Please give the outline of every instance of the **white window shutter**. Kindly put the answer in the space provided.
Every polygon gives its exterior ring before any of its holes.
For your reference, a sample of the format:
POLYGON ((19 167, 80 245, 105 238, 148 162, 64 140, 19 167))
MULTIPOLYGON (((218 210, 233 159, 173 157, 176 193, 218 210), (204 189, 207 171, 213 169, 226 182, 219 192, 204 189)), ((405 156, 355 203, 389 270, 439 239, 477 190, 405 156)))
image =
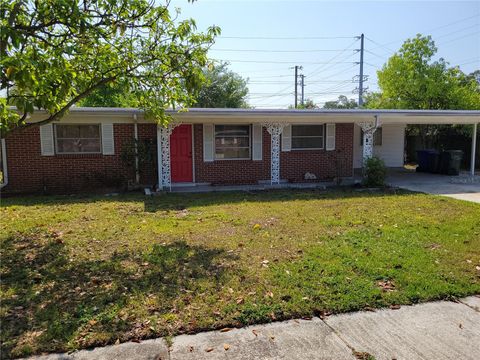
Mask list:
POLYGON ((326 127, 326 150, 331 151, 331 150, 335 150, 335 124, 327 124, 326 127))
POLYGON ((41 125, 40 128, 40 135, 41 151, 41 155, 44 156, 53 156, 55 152, 54 151, 54 141, 53 128, 53 124, 47 124, 45 125, 41 125))
POLYGON ((214 125, 212 124, 203 124, 203 154, 204 162, 212 162, 214 159, 214 125))
POLYGON ((106 124, 102 124, 101 132, 102 136, 102 151, 103 155, 114 155, 115 151, 114 146, 114 128, 112 123, 104 123, 106 124))
POLYGON ((253 132, 252 149, 252 159, 255 160, 262 160, 263 134, 263 128, 261 124, 253 124, 252 129, 253 127, 252 134, 253 132))
POLYGON ((292 131, 291 129, 291 125, 287 125, 283 128, 282 137, 282 141, 281 148, 282 146, 282 151, 291 151, 291 135, 292 131))

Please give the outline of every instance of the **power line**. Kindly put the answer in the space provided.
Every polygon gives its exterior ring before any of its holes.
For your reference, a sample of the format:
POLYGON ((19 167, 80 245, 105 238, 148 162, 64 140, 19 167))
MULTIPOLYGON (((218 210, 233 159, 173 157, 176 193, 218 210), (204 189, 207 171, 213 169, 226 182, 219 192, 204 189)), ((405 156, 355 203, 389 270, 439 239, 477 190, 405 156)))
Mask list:
POLYGON ((364 49, 365 52, 375 56, 383 60, 387 59, 383 56, 377 55, 379 54, 373 53, 373 52, 366 49, 364 49))
MULTIPOLYGON (((322 79, 326 80, 338 75, 343 74, 347 71, 357 66, 358 64, 359 63, 355 63, 349 67, 345 69, 340 70, 340 71, 333 74, 327 76, 322 79)), ((307 76, 309 76, 308 74, 307 76)))
MULTIPOLYGON (((458 23, 463 22, 470 19, 477 18, 477 20, 480 16, 480 14, 476 14, 465 18, 460 19, 450 23, 437 27, 426 30, 425 33, 429 33, 433 31, 437 30, 454 25, 458 23)), ((373 50, 380 48, 386 49, 390 54, 396 52, 386 46, 389 45, 397 43, 400 41, 404 41, 406 39, 401 39, 393 41, 383 44, 381 44, 367 37, 366 36, 367 39, 376 45, 378 46, 372 49, 373 50)), ((475 24, 474 25, 441 35, 435 38, 442 38, 450 35, 456 33, 463 31, 472 27, 478 26, 479 25, 475 24)))
POLYGON ((476 63, 480 65, 480 59, 478 59, 471 61, 462 63, 455 66, 461 66, 473 63, 476 63))
POLYGON ((480 12, 479 14, 474 15, 464 18, 457 20, 453 22, 442 25, 438 27, 432 28, 426 31, 428 32, 440 29, 454 25, 458 23, 463 22, 466 20, 472 19, 473 18, 477 18, 477 20, 480 16, 480 12))
POLYGON ((443 45, 451 43, 461 39, 469 37, 473 35, 476 35, 480 33, 480 31, 475 31, 477 32, 470 33, 463 36, 452 39, 445 42, 440 43, 437 45, 443 45))
MULTIPOLYGON (((320 70, 324 70, 328 64, 333 62, 335 60, 344 53, 349 50, 351 50, 351 48, 358 40, 357 36, 356 38, 355 36, 355 40, 351 43, 344 49, 338 54, 329 59, 325 65, 321 66, 314 70, 310 73, 305 76, 311 77, 314 74, 320 71, 320 70)), ((352 54, 349 57, 354 55, 352 54)))
POLYGON ((235 52, 249 52, 270 53, 304 53, 325 52, 335 52, 342 51, 342 49, 323 49, 301 50, 276 50, 254 49, 236 49, 228 48, 230 49, 218 48, 212 48, 208 51, 214 51, 235 52))
MULTIPOLYGON (((264 85, 273 84, 286 84, 291 82, 289 81, 261 81, 253 80, 255 81, 250 81, 247 83, 252 84, 262 84, 260 85, 266 84, 264 85)), ((352 82, 352 79, 343 79, 341 80, 326 80, 324 81, 320 80, 312 81, 308 81, 308 84, 327 83, 334 83, 343 82, 345 81, 352 82)))
MULTIPOLYGON (((274 63, 283 64, 291 64, 299 61, 272 61, 252 60, 231 59, 212 59, 210 60, 219 61, 229 62, 248 63, 261 63, 270 64, 274 63)), ((301 61, 301 63, 306 64, 328 64, 328 62, 309 62, 301 61)), ((353 62, 337 62, 333 64, 348 64, 353 62)))
POLYGON ((277 37, 255 36, 219 36, 216 38, 232 39, 236 39, 257 40, 315 40, 336 39, 349 39, 354 38, 351 36, 338 36, 328 37, 324 36, 316 37, 277 37))
POLYGON ((441 38, 447 37, 452 35, 463 31, 466 30, 473 28, 478 28, 480 26, 479 24, 475 24, 461 29, 455 30, 457 31, 450 32, 446 34, 440 36, 436 36, 434 40, 437 40, 441 38))

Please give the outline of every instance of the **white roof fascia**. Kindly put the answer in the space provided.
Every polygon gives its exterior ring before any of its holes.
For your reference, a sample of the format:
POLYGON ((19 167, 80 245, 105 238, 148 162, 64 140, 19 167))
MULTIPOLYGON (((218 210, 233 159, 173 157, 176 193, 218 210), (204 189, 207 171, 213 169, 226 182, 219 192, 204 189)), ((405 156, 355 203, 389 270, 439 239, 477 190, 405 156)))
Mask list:
MULTIPOLYGON (((220 123, 225 122, 234 123, 258 123, 272 122, 287 123, 354 123, 372 120, 377 115, 382 123, 401 124, 467 124, 480 123, 480 110, 429 110, 343 109, 288 110, 284 109, 273 110, 265 109, 203 109, 194 108, 184 111, 166 110, 166 112, 181 122, 196 123, 220 123)), ((133 123, 134 114, 137 115, 137 121, 141 123, 150 123, 154 121, 144 119, 144 113, 142 109, 128 108, 95 108, 73 107, 65 117, 59 121, 67 123, 82 122, 100 122, 133 123)), ((44 119, 47 113, 43 111, 36 111, 28 121, 35 122, 44 119)))

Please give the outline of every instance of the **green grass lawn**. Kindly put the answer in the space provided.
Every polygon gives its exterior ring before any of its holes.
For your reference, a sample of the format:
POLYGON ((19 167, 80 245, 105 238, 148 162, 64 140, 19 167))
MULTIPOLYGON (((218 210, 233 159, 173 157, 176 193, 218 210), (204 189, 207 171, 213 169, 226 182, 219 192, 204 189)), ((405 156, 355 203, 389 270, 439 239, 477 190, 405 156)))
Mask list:
POLYGON ((0 311, 2 352, 4 357, 44 352, 63 351, 111 343, 298 317, 344 312, 462 296, 480 292, 480 205, 447 198, 411 193, 370 193, 347 191, 277 191, 253 193, 169 194, 151 198, 137 194, 108 197, 36 197, 3 199, 1 210, 1 307, 0 311))

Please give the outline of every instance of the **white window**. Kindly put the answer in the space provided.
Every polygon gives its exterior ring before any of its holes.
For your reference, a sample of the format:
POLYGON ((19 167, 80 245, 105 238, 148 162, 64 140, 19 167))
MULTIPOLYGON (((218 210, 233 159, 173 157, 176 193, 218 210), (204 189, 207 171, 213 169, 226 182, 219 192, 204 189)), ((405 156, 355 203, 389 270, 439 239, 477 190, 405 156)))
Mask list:
POLYGON ((292 125, 291 136, 291 147, 298 150, 303 149, 324 149, 324 124, 321 125, 292 125))
POLYGON ((250 125, 215 125, 215 159, 250 159, 250 146, 251 142, 250 135, 250 125))
POLYGON ((55 130, 56 152, 60 154, 89 153, 102 153, 100 125, 94 124, 68 125, 55 125, 55 130))

